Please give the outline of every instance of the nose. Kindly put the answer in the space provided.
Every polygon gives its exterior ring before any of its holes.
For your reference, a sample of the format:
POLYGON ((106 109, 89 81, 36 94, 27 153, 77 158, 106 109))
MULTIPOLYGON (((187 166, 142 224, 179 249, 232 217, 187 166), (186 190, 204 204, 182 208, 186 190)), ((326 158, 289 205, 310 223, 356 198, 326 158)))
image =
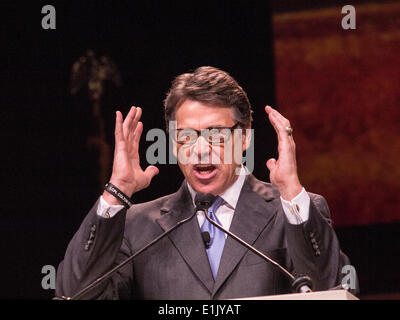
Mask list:
POLYGON ((211 159, 210 158, 211 150, 211 146, 207 140, 202 136, 200 136, 197 140, 195 144, 193 145, 192 154, 195 158, 196 157, 200 164, 201 163, 210 163, 211 159))

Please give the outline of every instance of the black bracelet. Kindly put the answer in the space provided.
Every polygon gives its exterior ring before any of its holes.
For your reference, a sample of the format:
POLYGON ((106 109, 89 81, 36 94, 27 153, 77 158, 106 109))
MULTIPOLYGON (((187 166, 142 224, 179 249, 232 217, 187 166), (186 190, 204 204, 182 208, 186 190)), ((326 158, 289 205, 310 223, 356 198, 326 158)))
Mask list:
POLYGON ((112 183, 108 182, 105 186, 105 190, 114 196, 119 200, 120 200, 126 209, 129 209, 133 204, 128 196, 121 191, 114 185, 112 183))

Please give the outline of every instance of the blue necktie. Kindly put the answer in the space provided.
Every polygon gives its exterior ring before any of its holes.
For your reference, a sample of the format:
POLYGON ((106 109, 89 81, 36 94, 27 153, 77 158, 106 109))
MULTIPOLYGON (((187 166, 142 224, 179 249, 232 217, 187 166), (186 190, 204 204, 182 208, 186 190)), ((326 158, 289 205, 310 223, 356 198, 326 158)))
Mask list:
MULTIPOLYGON (((201 228, 201 232, 209 232, 210 236, 210 246, 206 251, 208 256, 211 268, 214 279, 216 279, 217 274, 222 254, 226 238, 225 237, 225 233, 213 225, 206 219, 205 220, 201 228)), ((215 214, 218 208, 224 201, 221 197, 218 196, 212 206, 208 210, 208 214, 211 219, 221 225, 220 221, 218 219, 215 214)))

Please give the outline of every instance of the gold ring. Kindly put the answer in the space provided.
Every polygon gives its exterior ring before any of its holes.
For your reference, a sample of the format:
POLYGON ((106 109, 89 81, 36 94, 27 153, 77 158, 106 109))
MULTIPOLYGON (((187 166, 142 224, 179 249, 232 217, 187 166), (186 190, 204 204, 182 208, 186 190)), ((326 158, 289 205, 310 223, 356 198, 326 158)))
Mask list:
POLYGON ((293 132, 293 128, 291 126, 287 126, 286 129, 286 133, 287 131, 288 136, 291 136, 293 132))

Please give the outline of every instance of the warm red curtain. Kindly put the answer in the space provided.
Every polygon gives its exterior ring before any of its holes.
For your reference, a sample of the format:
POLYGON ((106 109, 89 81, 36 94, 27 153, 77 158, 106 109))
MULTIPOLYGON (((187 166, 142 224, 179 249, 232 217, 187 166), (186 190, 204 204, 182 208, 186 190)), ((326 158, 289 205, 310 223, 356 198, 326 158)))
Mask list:
POLYGON ((307 189, 324 195, 327 199, 336 225, 368 224, 400 220, 400 3, 389 3, 381 4, 377 3, 356 5, 356 30, 343 30, 341 24, 342 16, 341 7, 290 13, 281 13, 274 16, 274 36, 277 94, 277 107, 292 122, 297 149, 300 178, 307 189))

